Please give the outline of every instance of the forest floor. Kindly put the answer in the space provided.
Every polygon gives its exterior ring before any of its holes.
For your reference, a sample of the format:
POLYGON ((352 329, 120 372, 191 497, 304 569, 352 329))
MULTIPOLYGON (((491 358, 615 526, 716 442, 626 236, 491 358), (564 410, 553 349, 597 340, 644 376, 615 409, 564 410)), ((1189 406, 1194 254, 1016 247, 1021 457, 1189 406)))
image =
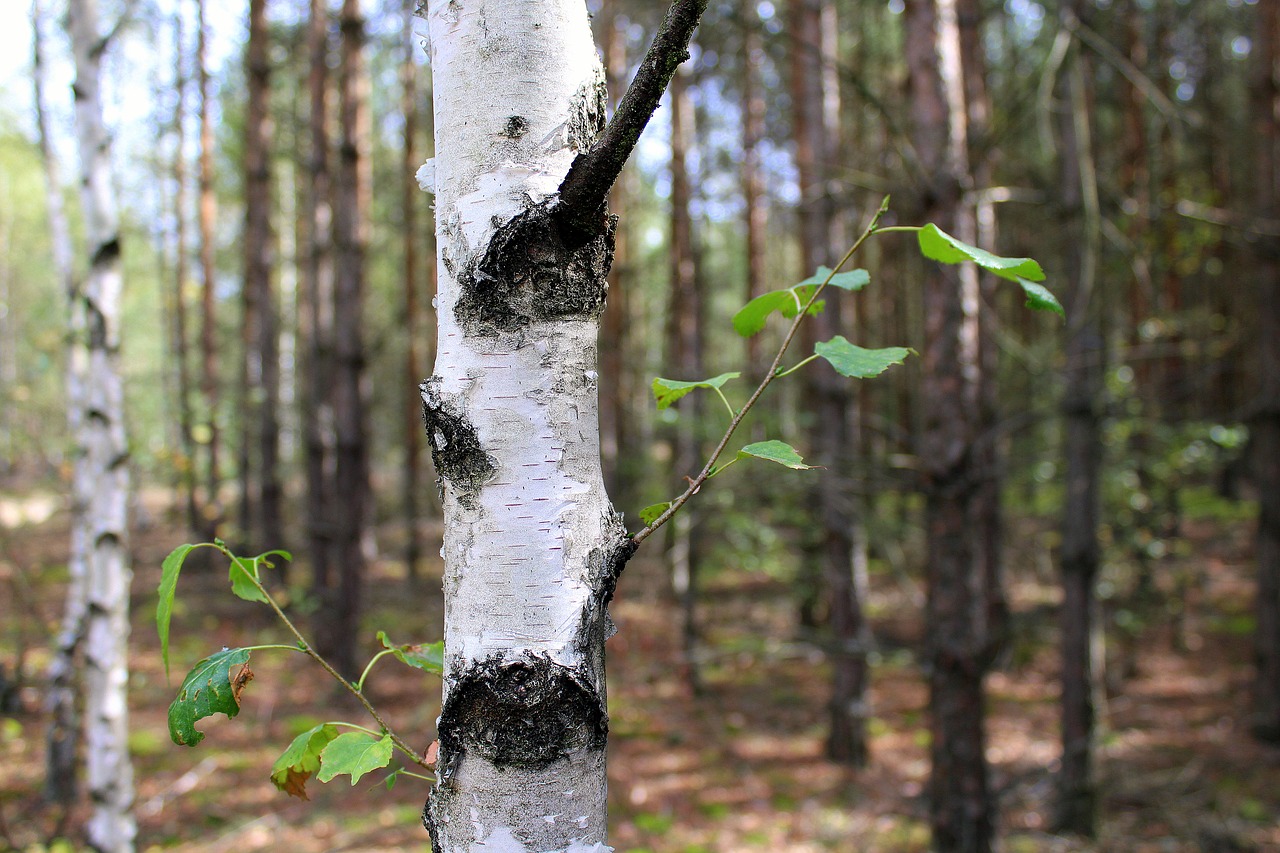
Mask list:
MULTIPOLYGON (((822 757, 827 680, 822 652, 797 631, 791 599, 779 580, 725 568, 712 576, 704 589, 701 692, 691 691, 680 651, 679 613, 652 553, 632 561, 612 611, 621 631, 609 643, 611 841, 620 852, 926 851, 926 691, 912 652, 920 631, 919 589, 899 574, 873 576, 872 615, 881 646, 874 668, 871 766, 861 771, 836 766, 822 757)), ((1280 749, 1258 745, 1248 737, 1250 565, 1248 524, 1187 524, 1190 549, 1169 577, 1192 576, 1187 611, 1176 627, 1156 619, 1132 645, 1137 669, 1110 691, 1101 749, 1102 833, 1095 843, 1049 833, 1057 743, 1055 592, 1045 558, 1015 568, 1011 594, 1018 640, 990 681, 989 749, 1003 851, 1039 851, 1280 851, 1280 749)), ((268 779, 270 765, 293 735, 327 718, 359 720, 359 710, 336 694, 321 671, 286 653, 258 652, 239 718, 204 720, 205 741, 193 749, 170 744, 166 710, 188 666, 219 647, 288 641, 265 609, 228 594, 224 570, 183 573, 174 620, 173 677, 164 676, 153 622, 162 557, 185 537, 156 506, 132 545, 135 557, 131 700, 140 851, 372 851, 429 849, 418 817, 426 793, 424 783, 402 778, 390 792, 371 774, 353 788, 344 780, 308 784, 309 803, 278 793, 268 779)), ((66 518, 57 498, 7 501, 0 499, 0 664, 26 674, 19 713, 0 722, 0 850, 78 849, 62 842, 47 848, 60 816, 41 802, 44 721, 40 680, 65 581, 66 518)), ((379 562, 369 580, 363 646, 372 653, 379 628, 399 642, 437 638, 442 616, 438 562, 427 562, 421 593, 409 593, 401 564, 379 562)), ((400 732, 419 732, 422 749, 432 740, 439 681, 391 662, 370 677, 370 693, 400 732)), ((1048 541, 1034 530, 1022 542, 1048 541)))

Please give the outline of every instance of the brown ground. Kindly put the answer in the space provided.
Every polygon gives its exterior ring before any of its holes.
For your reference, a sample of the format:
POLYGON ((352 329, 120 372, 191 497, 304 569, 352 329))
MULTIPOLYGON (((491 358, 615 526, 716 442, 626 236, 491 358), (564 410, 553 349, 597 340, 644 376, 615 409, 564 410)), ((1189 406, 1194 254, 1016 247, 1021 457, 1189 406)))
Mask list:
MULTIPOLYGON (((677 613, 665 596, 661 570, 647 555, 627 569, 614 612, 621 631, 610 643, 611 781, 612 842, 619 851, 676 853, 754 851, 925 851, 926 695, 908 649, 919 629, 911 585, 885 575, 875 578, 873 613, 886 643, 874 670, 873 765, 855 773, 822 758, 825 676, 821 653, 797 637, 786 593, 775 580, 723 571, 704 593, 707 645, 702 696, 692 697, 679 662, 677 613)), ((1204 574, 1177 653, 1169 626, 1157 626, 1140 637, 1137 673, 1110 698, 1102 757, 1105 792, 1103 834, 1097 843, 1055 837, 1047 831, 1056 748, 1056 675, 1051 584, 1028 568, 1013 590, 1020 639, 1004 668, 991 677, 990 756, 1001 808, 1001 833, 1006 851, 1280 851, 1280 749, 1259 746, 1246 735, 1248 636, 1247 530, 1243 525, 1193 526, 1193 567, 1204 574)), ((428 848, 418 817, 426 790, 405 778, 389 793, 370 776, 357 785, 310 783, 312 802, 293 800, 272 788, 267 768, 294 734, 325 718, 360 720, 357 709, 335 698, 321 671, 286 653, 258 653, 240 717, 203 721, 208 738, 194 750, 170 745, 165 713, 186 666, 219 647, 286 641, 263 607, 230 597, 223 570, 183 575, 174 623, 174 679, 167 684, 160 667, 153 617, 160 561, 184 534, 172 525, 156 523, 136 537, 132 700, 141 850, 344 851, 428 848)), ((56 499, 18 502, 0 497, 0 660, 9 668, 19 656, 29 680, 18 717, 0 720, 0 849, 42 850, 59 817, 40 802, 43 725, 39 678, 47 659, 46 634, 58 615, 66 521, 56 499)), ((424 594, 408 595, 399 565, 383 564, 371 581, 366 646, 380 627, 398 642, 434 638, 440 630, 439 566, 431 564, 424 594)), ((398 730, 429 744, 438 707, 438 681, 391 662, 371 678, 371 693, 398 730)))

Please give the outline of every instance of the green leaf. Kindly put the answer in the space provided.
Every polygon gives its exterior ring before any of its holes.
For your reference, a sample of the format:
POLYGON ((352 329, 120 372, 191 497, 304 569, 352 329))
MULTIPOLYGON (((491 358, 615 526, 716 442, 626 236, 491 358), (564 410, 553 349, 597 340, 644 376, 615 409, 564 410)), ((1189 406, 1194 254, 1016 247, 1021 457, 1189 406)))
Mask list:
POLYGON ((790 444, 777 440, 769 440, 750 444, 738 451, 737 458, 758 458, 774 462, 796 470, 806 470, 815 467, 804 464, 801 456, 790 444))
POLYGON ((966 243, 944 232, 934 224, 930 223, 922 227, 918 234, 919 247, 925 257, 947 264, 955 264, 971 261, 996 275, 1012 281, 1024 279, 1034 282, 1044 281, 1045 275, 1039 264, 1034 259, 1001 257, 966 243))
POLYGON ((861 269, 849 270, 832 275, 832 270, 825 266, 819 266, 814 275, 799 283, 797 287, 812 285, 820 285, 826 282, 828 286, 836 287, 848 291, 856 291, 862 289, 870 283, 870 275, 868 271, 861 269), (830 282, 826 280, 831 275, 830 282))
POLYGON ((740 372, 728 372, 709 379, 688 382, 661 378, 655 378, 652 385, 653 393, 659 409, 666 409, 681 398, 696 388, 720 388, 728 381, 740 377, 740 372))
POLYGON ((279 790, 304 800, 309 799, 305 790, 305 783, 321 767, 321 751, 339 735, 335 725, 326 723, 318 725, 298 735, 272 766, 271 780, 279 790))
POLYGON ((229 575, 232 591, 235 595, 245 600, 265 603, 269 600, 255 582, 260 580, 257 568, 258 558, 244 558, 236 556, 232 559, 229 571, 229 575))
POLYGON ((156 623, 161 646, 162 658, 167 678, 170 670, 169 655, 170 625, 177 580, 183 563, 189 552, 198 546, 192 544, 183 544, 174 549, 162 562, 162 576, 158 589, 159 598, 156 611, 156 623))
POLYGON ((350 732, 340 735, 325 746, 321 753, 321 767, 316 779, 321 782, 327 782, 339 775, 350 774, 353 787, 365 773, 385 767, 390 763, 393 747, 390 735, 385 735, 380 738, 365 732, 350 732))
POLYGON ((406 665, 436 674, 443 674, 443 660, 444 642, 440 641, 432 644, 413 644, 397 645, 390 642, 385 632, 379 630, 377 637, 383 647, 391 651, 393 656, 406 665))
POLYGON ((268 598, 253 581, 261 582, 260 566, 274 567, 268 558, 278 555, 287 560, 292 560, 292 554, 283 550, 272 550, 252 558, 234 557, 229 570, 229 577, 233 593, 244 600, 269 603, 268 598))
POLYGON ((1052 311, 1065 319, 1065 312, 1061 304, 1051 292, 1041 284, 1019 277, 1017 280, 1027 297, 1026 306, 1038 310, 1052 311))
POLYGON ((911 352, 908 348, 896 347, 877 349, 865 349, 852 344, 842 336, 838 335, 829 341, 816 343, 815 353, 826 360, 842 375, 853 378, 868 378, 877 376, 893 365, 902 363, 911 352))
POLYGON ((671 501, 651 505, 641 510, 640 515, 641 520, 646 526, 651 524, 667 510, 671 505, 671 501))
POLYGON ((176 698, 169 708, 168 719, 171 738, 175 744, 194 746, 204 738, 204 734, 194 728, 195 722, 221 712, 232 719, 240 712, 239 697, 244 687, 254 676, 248 665, 250 654, 248 649, 225 649, 198 662, 185 679, 176 698))

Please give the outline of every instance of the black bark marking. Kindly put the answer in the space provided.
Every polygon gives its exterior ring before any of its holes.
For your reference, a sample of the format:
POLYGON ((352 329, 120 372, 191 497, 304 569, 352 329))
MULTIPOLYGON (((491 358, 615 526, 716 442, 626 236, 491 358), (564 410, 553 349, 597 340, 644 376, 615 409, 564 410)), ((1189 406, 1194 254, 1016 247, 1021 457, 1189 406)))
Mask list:
POLYGON ((455 318, 467 333, 489 337, 523 328, 532 322, 577 318, 590 319, 598 316, 603 309, 614 242, 614 226, 611 216, 599 235, 577 247, 566 246, 546 206, 532 207, 512 219, 494 233, 482 258, 457 274, 462 293, 454 307, 455 318))
POLYGON ((91 259, 91 266, 95 267, 115 261, 119 259, 121 255, 121 245, 118 237, 113 237, 98 246, 91 259))
POLYGON ((466 504, 480 488, 488 482, 497 470, 497 461, 482 449, 474 427, 457 407, 445 401, 439 393, 440 380, 434 377, 419 385, 423 398, 423 421, 438 479, 437 483, 443 500, 443 488, 446 481, 457 491, 460 500, 466 504))
POLYGON ((447 756, 451 766, 470 750, 499 768, 541 769, 579 749, 604 749, 609 725, 601 696, 588 677, 549 658, 526 652, 520 659, 507 660, 500 654, 472 664, 451 688, 438 725, 442 756, 447 756))
POLYGON ((528 131, 530 126, 528 120, 521 116, 513 116, 508 118, 502 133, 503 136, 512 139, 518 139, 524 136, 528 131))
POLYGON ((586 150, 592 146, 605 126, 608 100, 608 92, 605 80, 602 74, 597 80, 584 83, 575 93, 571 104, 567 125, 567 140, 570 146, 579 151, 586 150))

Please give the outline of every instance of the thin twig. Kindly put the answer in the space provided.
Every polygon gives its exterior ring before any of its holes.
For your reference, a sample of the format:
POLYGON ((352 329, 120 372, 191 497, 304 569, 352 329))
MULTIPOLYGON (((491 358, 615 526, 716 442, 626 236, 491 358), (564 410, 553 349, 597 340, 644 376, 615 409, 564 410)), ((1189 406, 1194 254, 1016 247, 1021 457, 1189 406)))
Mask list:
POLYGON ((747 401, 735 415, 698 476, 692 479, 688 488, 669 505, 667 509, 646 527, 630 538, 637 546, 673 517, 680 509, 714 473, 716 462, 727 446, 738 427, 766 389, 779 374, 781 363, 801 324, 825 287, 860 248, 866 240, 876 232, 879 221, 888 211, 889 196, 886 196, 866 227, 851 247, 812 294, 801 310, 797 313, 764 377, 747 401))
POLYGON ((588 151, 578 154, 558 189, 558 201, 553 214, 565 240, 587 242, 606 226, 600 212, 608 193, 631 154, 641 134, 648 123, 678 66, 687 59, 689 42, 708 4, 708 0, 673 0, 671 5, 632 82, 623 96, 614 115, 588 151))
MULTIPOLYGON (((412 758, 418 765, 425 766, 424 757, 415 752, 401 737, 392 730, 379 713, 356 686, 339 674, 333 666, 312 647, 257 578, 246 572, 247 576, 264 596, 267 603, 295 638, 300 649, 317 663, 330 675, 347 689, 361 704, 377 723, 382 731, 388 735, 396 746, 412 758)), ((219 549, 234 562, 238 559, 224 545, 218 545, 219 549)))

